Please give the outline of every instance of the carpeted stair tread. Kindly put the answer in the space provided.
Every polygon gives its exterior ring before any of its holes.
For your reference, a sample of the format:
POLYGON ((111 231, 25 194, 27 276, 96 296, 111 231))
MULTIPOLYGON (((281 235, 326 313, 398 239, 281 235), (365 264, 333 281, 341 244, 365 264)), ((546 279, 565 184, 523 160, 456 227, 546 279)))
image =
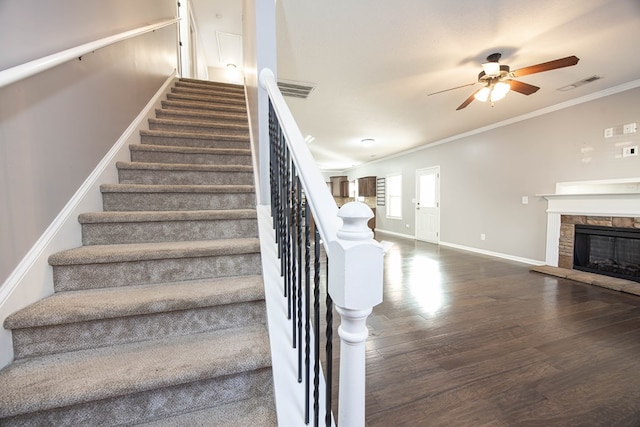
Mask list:
POLYGON ((251 156, 251 149, 231 148, 215 148, 197 147, 175 146, 144 144, 133 144, 129 146, 131 151, 150 151, 172 153, 199 154, 237 155, 242 155, 251 156))
POLYGON ((246 109, 246 105, 244 99, 240 99, 233 97, 219 97, 214 94, 210 95, 200 94, 178 93, 167 93, 167 100, 174 100, 203 103, 208 103, 216 105, 233 107, 246 109))
POLYGON ((203 86, 197 86, 175 86, 171 89, 171 93, 180 94, 200 95, 205 96, 214 96, 217 98, 222 98, 231 100, 236 101, 239 103, 244 103, 245 99, 244 93, 221 90, 217 88, 211 88, 203 86))
POLYGON ((269 344, 265 325, 258 325, 176 337, 161 340, 121 345, 93 350, 84 350, 21 360, 17 361, 0 372, 0 417, 4 417, 61 407, 206 379, 235 374, 246 371, 270 367, 269 344))
POLYGON ((212 121, 229 124, 230 123, 247 125, 247 118, 246 114, 239 114, 227 113, 212 111, 184 110, 178 110, 156 109, 155 113, 157 118, 167 118, 193 120, 212 121))
POLYGON ((114 288, 59 292, 8 316, 3 324, 6 329, 14 329, 82 322, 93 320, 157 313, 263 300, 264 292, 261 276, 254 275, 250 276, 239 276, 216 279, 208 279, 114 288))
MULTIPOLYGON (((179 119, 165 118, 150 118, 148 121, 150 125, 175 126, 188 126, 208 128, 212 129, 211 132, 217 132, 221 130, 228 130, 236 132, 248 132, 249 129, 248 125, 227 123, 214 122, 205 120, 191 119, 187 119, 183 118, 179 119)), ((229 134, 233 136, 238 134, 229 134)), ((202 133, 208 133, 207 131, 202 133)))
POLYGON ((170 99, 161 101, 162 108, 169 109, 194 110, 203 111, 215 111, 229 113, 237 113, 246 114, 246 107, 227 104, 215 104, 204 102, 198 102, 182 100, 173 100, 170 99))
POLYGON ((273 407, 273 395, 270 394, 251 399, 247 399, 199 411, 183 414, 173 417, 148 423, 139 424, 139 427, 174 427, 178 426, 201 427, 221 426, 252 427, 274 427, 278 425, 277 420, 276 413, 273 407))
POLYGON ((181 77, 175 84, 189 84, 204 85, 209 87, 213 87, 222 88, 234 91, 239 91, 244 93, 244 86, 239 84, 220 82, 212 81, 208 80, 204 80, 181 77))
MULTIPOLYGON (((229 125, 227 126, 221 126, 220 124, 203 121, 189 120, 159 119, 149 119, 149 124, 150 130, 159 131, 172 132, 181 134, 185 133, 209 135, 222 139, 245 140, 249 138, 249 129, 246 127, 229 125)), ((144 132, 142 134, 150 135, 144 132)))
POLYGON ((122 212, 118 211, 96 212, 92 212, 80 214, 78 219, 81 224, 112 223, 113 222, 148 222, 171 221, 189 221, 220 220, 247 219, 252 219, 257 218, 256 209, 223 209, 221 210, 205 210, 183 211, 128 211, 122 212))
POLYGON ((226 134, 213 131, 209 132, 185 130, 153 129, 148 130, 141 130, 140 135, 144 137, 172 137, 186 139, 200 139, 223 140, 230 140, 248 142, 249 138, 248 133, 246 135, 242 134, 226 134))
POLYGON ((174 88, 189 88, 206 90, 215 91, 232 94, 244 96, 245 95, 244 86, 240 85, 227 84, 219 82, 213 82, 209 81, 205 82, 201 81, 196 82, 194 81, 188 82, 190 81, 179 80, 174 84, 174 88))
POLYGON ((249 193, 254 192, 254 186, 250 185, 165 185, 143 184, 104 184, 100 186, 102 192, 117 193, 249 193))
POLYGON ((166 163, 136 162, 127 162, 121 161, 116 163, 116 168, 121 169, 146 170, 173 171, 191 171, 214 172, 252 172, 253 168, 248 165, 224 165, 202 164, 188 164, 166 163))
POLYGON ((255 238, 240 238, 236 239, 223 239, 215 240, 139 243, 108 245, 94 245, 84 246, 55 253, 49 257, 49 265, 56 266, 128 262, 153 260, 219 256, 228 255, 247 254, 259 252, 259 240, 255 238))

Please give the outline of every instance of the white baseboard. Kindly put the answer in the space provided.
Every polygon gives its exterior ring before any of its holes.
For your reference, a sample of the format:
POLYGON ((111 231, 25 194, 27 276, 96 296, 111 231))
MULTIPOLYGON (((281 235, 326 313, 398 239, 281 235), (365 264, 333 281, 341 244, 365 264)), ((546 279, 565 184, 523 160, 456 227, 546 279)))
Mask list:
MULTIPOLYGON (((118 183, 116 162, 121 160, 130 161, 129 144, 140 143, 140 129, 148 129, 148 118, 155 117, 155 108, 159 108, 162 98, 175 79, 175 74, 172 74, 140 113, 128 127, 32 247, 0 288, 0 326, 8 315, 53 293, 53 279, 52 270, 48 263, 48 257, 53 253, 81 245, 81 227, 77 219, 80 213, 102 210, 102 202, 99 185, 107 183, 118 183)), ((13 349, 11 332, 0 327, 0 369, 13 360, 13 349)))
POLYGON ((545 265, 546 263, 543 261, 525 258, 507 254, 490 251, 485 250, 477 248, 440 241, 440 245, 453 248, 462 250, 481 254, 495 257, 537 266, 545 265))
POLYGON ((386 230, 376 228, 374 233, 380 233, 387 234, 399 237, 415 240, 415 236, 413 235, 404 234, 386 230))

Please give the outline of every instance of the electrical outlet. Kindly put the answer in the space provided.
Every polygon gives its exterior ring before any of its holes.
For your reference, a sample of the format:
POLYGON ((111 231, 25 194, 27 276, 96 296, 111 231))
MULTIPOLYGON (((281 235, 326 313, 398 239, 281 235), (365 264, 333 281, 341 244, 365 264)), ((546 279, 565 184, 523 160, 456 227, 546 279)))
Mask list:
POLYGON ((623 134, 628 134, 635 133, 637 130, 637 123, 631 123, 623 125, 623 134))
POLYGON ((480 236, 480 240, 484 241, 485 239, 486 241, 486 235, 483 233, 481 233, 480 236))
POLYGON ((622 152, 622 156, 625 157, 635 156, 638 155, 638 146, 633 146, 629 147, 623 147, 622 152))

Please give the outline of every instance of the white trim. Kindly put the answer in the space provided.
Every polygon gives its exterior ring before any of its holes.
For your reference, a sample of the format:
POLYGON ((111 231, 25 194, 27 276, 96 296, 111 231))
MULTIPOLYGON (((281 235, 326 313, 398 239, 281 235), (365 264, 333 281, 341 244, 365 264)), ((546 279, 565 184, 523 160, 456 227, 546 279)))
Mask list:
POLYGON ((403 181, 403 172, 396 172, 394 173, 389 173, 385 175, 385 218, 389 219, 398 220, 403 220, 402 210, 403 198, 402 199, 403 181), (391 195, 389 183, 390 183, 390 178, 399 177, 400 187, 399 196, 392 196, 400 198, 400 216, 395 216, 388 214, 391 207, 390 199, 391 195))
MULTIPOLYGON (((99 186, 108 182, 117 182, 117 172, 115 164, 118 160, 129 158, 128 143, 139 142, 139 130, 148 127, 147 119, 155 114, 155 109, 174 80, 175 73, 170 76, 120 137, 48 227, 13 271, 0 288, 0 325, 8 315, 53 293, 53 277, 48 261, 49 254, 81 244, 80 226, 77 220, 78 215, 83 212, 103 210, 99 186)), ((14 358, 10 331, 2 329, 0 333, 0 367, 5 366, 14 358)))
POLYGON ((413 235, 404 234, 378 228, 376 228, 374 233, 380 233, 387 234, 399 237, 415 240, 415 236, 413 235))
POLYGON ((160 29, 178 22, 180 18, 170 18, 145 26, 123 32, 56 53, 4 70, 0 71, 0 88, 14 83, 62 64, 118 42, 160 29))
POLYGON ((440 140, 384 157, 349 168, 340 171, 341 174, 349 174, 347 172, 366 165, 370 165, 406 155, 471 136, 506 126, 533 118, 588 102, 636 88, 640 86, 640 79, 630 82, 567 101, 495 123, 466 132, 448 137, 440 140))
POLYGON ((440 241, 440 245, 447 247, 490 256, 504 259, 523 263, 538 266, 545 265, 544 261, 537 260, 520 257, 507 254, 490 251, 485 250, 447 242, 440 241))

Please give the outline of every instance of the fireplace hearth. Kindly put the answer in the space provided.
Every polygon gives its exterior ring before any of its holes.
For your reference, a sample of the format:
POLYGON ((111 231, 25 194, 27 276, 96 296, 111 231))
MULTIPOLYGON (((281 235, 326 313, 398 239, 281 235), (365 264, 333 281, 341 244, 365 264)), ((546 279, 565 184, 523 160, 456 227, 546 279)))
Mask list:
POLYGON ((640 229, 603 227, 603 226, 576 224, 574 233, 573 268, 579 270, 640 282, 640 229))

